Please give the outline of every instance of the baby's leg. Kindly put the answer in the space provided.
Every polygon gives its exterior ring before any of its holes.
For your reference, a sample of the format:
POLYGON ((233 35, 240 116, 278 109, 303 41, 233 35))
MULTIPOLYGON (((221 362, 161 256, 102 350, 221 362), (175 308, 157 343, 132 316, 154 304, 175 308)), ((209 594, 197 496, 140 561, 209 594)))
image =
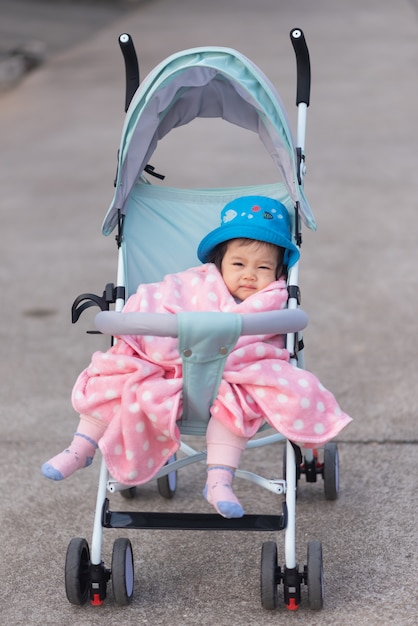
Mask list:
POLYGON ((207 501, 212 504, 217 512, 225 518, 238 518, 244 516, 244 511, 239 501, 232 490, 232 481, 239 463, 241 455, 247 444, 247 438, 237 436, 230 431, 220 422, 211 418, 208 425, 206 437, 207 441, 207 461, 208 469, 206 485, 203 494, 207 501))
POLYGON ((95 453, 98 446, 98 442, 106 429, 106 425, 101 420, 87 416, 81 415, 78 427, 70 446, 44 464, 41 469, 43 475, 49 479, 58 481, 68 477, 79 469, 89 466, 92 462, 95 453))

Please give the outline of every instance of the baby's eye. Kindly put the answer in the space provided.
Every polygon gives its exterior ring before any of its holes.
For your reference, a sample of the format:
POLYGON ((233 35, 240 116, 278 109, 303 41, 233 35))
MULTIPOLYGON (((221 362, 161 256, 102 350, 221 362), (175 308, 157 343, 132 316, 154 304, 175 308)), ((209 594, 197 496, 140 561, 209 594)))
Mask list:
POLYGON ((259 266, 260 269, 266 270, 270 270, 272 269, 271 267, 262 265, 263 266, 259 266))

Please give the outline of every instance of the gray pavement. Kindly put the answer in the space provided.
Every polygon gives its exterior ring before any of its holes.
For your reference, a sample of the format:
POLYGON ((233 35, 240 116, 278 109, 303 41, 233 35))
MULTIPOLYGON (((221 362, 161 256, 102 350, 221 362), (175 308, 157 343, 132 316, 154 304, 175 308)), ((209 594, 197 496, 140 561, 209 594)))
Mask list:
MULTIPOLYGON (((418 622, 416 465, 418 460, 416 416, 416 328, 418 251, 416 246, 418 181, 416 174, 418 22, 418 5, 413 1, 364 0, 336 4, 333 0, 214 0, 210 2, 155 0, 127 7, 97 4, 97 21, 92 17, 91 4, 74 3, 74 13, 88 33, 70 21, 63 3, 61 20, 55 21, 62 3, 17 3, 29 10, 16 16, 16 34, 37 23, 36 37, 53 47, 44 64, 0 95, 2 245, 0 251, 2 382, 0 389, 1 572, 0 583, 1 623, 12 625, 111 624, 235 625, 282 624, 412 626, 418 622), (238 49, 260 66, 276 85, 294 122, 295 64, 288 34, 293 26, 303 27, 310 50, 312 66, 312 97, 308 114, 306 191, 319 225, 317 233, 305 232, 301 269, 302 303, 311 320, 305 335, 307 365, 334 393, 354 421, 338 440, 341 459, 341 491, 337 502, 326 502, 321 484, 300 484, 298 503, 297 536, 299 561, 305 563, 307 539, 316 538, 323 542, 326 592, 324 610, 313 614, 305 601, 297 613, 263 611, 259 599, 259 560, 262 540, 276 538, 283 561, 282 538, 256 533, 104 532, 104 557, 107 567, 115 536, 132 538, 136 568, 134 601, 127 609, 115 606, 111 590, 103 607, 74 607, 66 601, 63 578, 64 553, 72 536, 91 537, 99 463, 59 485, 41 477, 39 466, 68 443, 77 421, 70 404, 71 386, 93 350, 106 347, 105 339, 85 335, 93 317, 88 314, 75 327, 69 322, 73 297, 84 291, 102 292, 105 283, 116 279, 116 251, 113 237, 103 238, 99 229, 112 196, 117 147, 124 118, 124 70, 116 37, 125 30, 132 34, 138 50, 143 76, 171 52, 198 45, 223 45, 238 49), (63 47, 51 45, 47 11, 41 29, 31 8, 50 6, 55 38, 62 33, 63 47)), ((159 147, 153 161, 166 175, 169 186, 225 185, 272 180, 273 170, 254 138, 223 125, 217 134, 212 120, 174 131, 159 147)), ((200 494, 204 479, 204 467, 182 472, 173 510, 207 510, 200 494)), ((245 455, 243 467, 280 475, 281 447, 245 455)), ((274 512, 277 504, 269 494, 238 483, 237 490, 248 512, 274 512)), ((131 506, 166 511, 168 506, 150 483, 131 506)))

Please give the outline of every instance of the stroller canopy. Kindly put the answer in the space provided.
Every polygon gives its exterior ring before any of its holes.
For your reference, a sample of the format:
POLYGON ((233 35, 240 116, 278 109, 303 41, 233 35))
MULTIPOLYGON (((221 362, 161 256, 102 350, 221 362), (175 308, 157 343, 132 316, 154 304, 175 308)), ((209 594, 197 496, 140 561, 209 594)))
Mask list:
POLYGON ((203 47, 186 50, 171 56, 156 67, 143 81, 134 96, 127 112, 122 133, 115 193, 102 227, 103 234, 109 235, 118 222, 118 211, 126 212, 126 202, 132 189, 143 172, 160 139, 174 128, 187 124, 197 117, 222 118, 228 122, 257 133, 278 169, 292 201, 299 204, 300 217, 308 227, 315 231, 316 224, 302 187, 298 182, 296 152, 286 113, 277 92, 267 77, 245 56, 229 48, 211 47, 203 47))

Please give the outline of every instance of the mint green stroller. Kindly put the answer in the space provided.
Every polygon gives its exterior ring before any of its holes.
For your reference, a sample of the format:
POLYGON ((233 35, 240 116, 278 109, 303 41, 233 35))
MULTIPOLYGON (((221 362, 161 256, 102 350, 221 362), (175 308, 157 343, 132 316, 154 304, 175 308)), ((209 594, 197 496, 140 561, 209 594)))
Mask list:
MULTIPOLYGON (((118 252, 117 282, 106 286, 102 296, 82 293, 73 304, 73 323, 90 306, 100 306, 95 325, 98 331, 109 335, 140 334, 178 337, 185 381, 183 414, 179 423, 181 435, 205 436, 210 407, 215 397, 223 366, 235 336, 265 332, 286 335, 292 365, 304 367, 302 331, 307 322, 306 314, 299 308, 298 263, 291 267, 288 279, 289 303, 286 310, 242 316, 223 314, 216 320, 204 313, 169 315, 121 313, 124 303, 140 283, 160 281, 165 274, 180 271, 196 264, 196 247, 202 236, 217 226, 220 209, 229 201, 244 195, 266 195, 280 200, 288 209, 294 242, 300 247, 302 224, 314 230, 316 225, 303 190, 305 169, 304 140, 310 89, 309 56, 302 30, 294 28, 290 35, 296 55, 298 74, 297 84, 298 132, 295 146, 283 106, 273 85, 254 64, 236 51, 226 48, 196 48, 175 54, 156 67, 140 85, 136 53, 129 35, 121 35, 120 42, 126 68, 126 116, 120 145, 114 197, 103 224, 102 233, 109 236, 115 229, 118 252), (217 117, 256 133, 276 165, 281 181, 277 183, 218 189, 178 189, 150 183, 152 175, 162 178, 149 163, 159 141, 174 128, 189 123, 198 117, 217 117)), ((323 478, 326 499, 336 499, 338 491, 338 454, 335 444, 327 444, 322 462, 316 450, 302 451, 279 434, 263 434, 247 444, 249 449, 284 441, 283 478, 268 479, 249 471, 237 470, 236 476, 277 495, 282 502, 278 515, 247 515, 238 519, 226 519, 216 514, 130 511, 114 510, 107 495, 119 492, 126 499, 134 499, 137 488, 116 483, 102 460, 91 549, 85 538, 72 539, 68 547, 65 569, 66 594, 71 604, 82 605, 89 599, 95 605, 101 605, 106 597, 107 582, 111 581, 115 602, 123 606, 131 601, 134 591, 134 562, 132 545, 128 539, 120 538, 114 542, 111 569, 106 568, 102 559, 103 529, 150 529, 258 531, 283 531, 285 536, 284 565, 279 566, 277 543, 272 541, 264 542, 261 551, 261 605, 266 609, 275 609, 279 603, 279 586, 283 585, 283 599, 286 607, 294 611, 301 602, 303 585, 307 587, 309 608, 320 609, 324 603, 322 544, 314 540, 307 543, 307 565, 299 569, 296 551, 296 491, 298 478, 304 473, 308 482, 323 478)), ((206 453, 182 442, 179 452, 156 476, 160 494, 169 501, 175 495, 178 472, 193 463, 205 463, 206 453)))

